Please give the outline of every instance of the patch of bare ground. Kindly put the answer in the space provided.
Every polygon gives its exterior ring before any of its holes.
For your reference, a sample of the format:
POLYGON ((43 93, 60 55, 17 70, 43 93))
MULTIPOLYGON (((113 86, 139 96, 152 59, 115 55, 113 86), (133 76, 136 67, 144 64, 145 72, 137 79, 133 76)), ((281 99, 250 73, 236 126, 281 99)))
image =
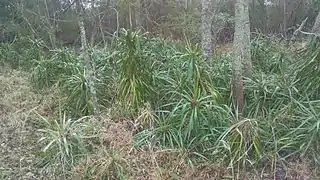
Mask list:
POLYGON ((34 158, 32 152, 35 147, 36 141, 35 143, 36 138, 33 138, 34 135, 30 129, 25 125, 26 119, 30 110, 29 107, 36 107, 38 102, 38 98, 36 94, 32 93, 28 86, 27 75, 21 72, 15 71, 2 73, 0 76, 0 138, 0 178, 7 179, 16 179, 20 178, 27 179, 30 177, 30 179, 34 178, 34 170, 31 165, 34 158))
POLYGON ((29 75, 27 73, 19 71, 11 70, 5 68, 0 71, 0 179, 40 179, 41 177, 38 170, 34 165, 37 160, 37 156, 36 152, 38 151, 37 142, 38 138, 36 131, 31 122, 33 110, 45 111, 46 108, 43 96, 32 91, 29 85, 28 79, 29 75))

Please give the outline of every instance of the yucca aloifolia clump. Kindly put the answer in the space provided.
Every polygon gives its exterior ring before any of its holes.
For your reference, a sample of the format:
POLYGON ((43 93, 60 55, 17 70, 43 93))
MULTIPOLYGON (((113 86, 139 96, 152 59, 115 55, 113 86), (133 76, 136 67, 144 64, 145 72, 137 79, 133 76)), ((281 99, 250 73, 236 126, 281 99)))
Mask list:
POLYGON ((309 101, 305 102, 300 102, 296 101, 297 106, 294 117, 294 122, 297 124, 296 127, 292 128, 288 136, 292 139, 293 143, 299 151, 301 155, 306 157, 311 158, 312 162, 316 164, 317 166, 320 165, 320 156, 318 152, 320 151, 320 140, 319 142, 320 134, 320 100, 313 101, 309 101))
POLYGON ((237 165, 239 167, 243 168, 247 167, 248 163, 252 165, 259 161, 262 156, 262 148, 260 128, 258 125, 258 121, 254 119, 244 119, 242 120, 238 120, 234 121, 230 127, 224 132, 218 140, 218 149, 223 148, 219 152, 223 153, 225 150, 231 166, 237 165))
POLYGON ((140 39, 141 37, 138 31, 127 30, 123 30, 122 35, 120 39, 120 62, 119 60, 120 68, 120 82, 118 91, 118 95, 125 105, 137 110, 143 103, 147 101, 150 96, 152 92, 152 73, 151 66, 149 60, 142 51, 142 43, 140 39))
POLYGON ((320 93, 320 75, 319 77, 320 71, 320 41, 319 43, 320 38, 318 37, 313 39, 312 39, 303 53, 302 58, 301 60, 297 61, 296 68, 297 74, 299 81, 299 86, 300 84, 299 90, 308 97, 312 99, 312 100, 317 99, 317 101, 320 97, 319 95, 320 93))
POLYGON ((219 94, 215 88, 211 81, 209 72, 206 68, 207 63, 203 57, 198 46, 193 47, 189 45, 186 49, 185 53, 181 53, 177 60, 181 63, 177 63, 175 68, 169 74, 174 75, 168 79, 166 88, 168 92, 166 96, 170 97, 169 103, 162 107, 170 111, 168 119, 175 121, 173 128, 179 130, 176 132, 182 132, 182 140, 187 143, 191 141, 200 134, 207 134, 202 132, 207 127, 215 123, 213 116, 213 109, 216 104, 217 106, 217 101, 219 94))
POLYGON ((52 56, 46 59, 46 57, 42 56, 39 57, 39 59, 35 59, 34 62, 35 66, 33 68, 31 79, 32 85, 36 88, 46 88, 50 87, 59 81, 62 77, 71 75, 76 64, 77 60, 76 59, 75 52, 71 51, 67 49, 56 49, 52 55, 52 56))
POLYGON ((43 167, 53 165, 59 165, 59 171, 65 173, 75 162, 88 153, 88 143, 86 143, 86 140, 92 140, 92 138, 97 138, 96 133, 98 132, 98 128, 88 121, 91 119, 88 117, 84 117, 77 119, 67 118, 66 113, 60 112, 60 117, 53 119, 49 119, 38 114, 39 116, 39 120, 38 122, 41 127, 42 128, 37 130, 41 133, 41 137, 39 140, 40 146, 42 146, 41 153, 42 158, 38 165, 43 167))

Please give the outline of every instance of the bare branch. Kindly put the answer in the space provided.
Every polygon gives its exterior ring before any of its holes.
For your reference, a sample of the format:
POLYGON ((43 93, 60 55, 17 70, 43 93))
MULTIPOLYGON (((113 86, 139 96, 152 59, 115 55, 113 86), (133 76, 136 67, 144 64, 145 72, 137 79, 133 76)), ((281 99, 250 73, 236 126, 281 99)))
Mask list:
POLYGON ((294 41, 295 40, 297 35, 301 32, 302 32, 302 30, 306 23, 308 19, 308 17, 300 24, 299 28, 295 30, 291 39, 291 41, 294 41))
POLYGON ((307 32, 301 31, 299 32, 306 35, 312 35, 313 36, 320 37, 320 34, 307 32))

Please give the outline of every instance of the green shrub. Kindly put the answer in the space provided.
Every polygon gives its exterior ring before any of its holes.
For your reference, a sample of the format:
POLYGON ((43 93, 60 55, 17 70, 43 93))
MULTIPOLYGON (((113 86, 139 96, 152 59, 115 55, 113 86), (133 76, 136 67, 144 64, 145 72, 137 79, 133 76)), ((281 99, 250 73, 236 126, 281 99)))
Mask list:
POLYGON ((64 114, 60 113, 60 117, 56 119, 49 119, 40 115, 39 122, 40 127, 37 131, 41 133, 41 139, 40 137, 39 142, 42 147, 42 153, 41 151, 42 160, 39 165, 42 167, 58 165, 62 168, 62 172, 64 172, 70 168, 75 162, 88 153, 88 147, 85 140, 89 139, 94 138, 96 133, 97 133, 97 129, 88 121, 89 117, 83 117, 75 120, 70 118, 69 120, 64 112, 64 114))
POLYGON ((153 90, 152 83, 152 78, 151 63, 146 54, 142 49, 144 45, 143 41, 140 40, 139 36, 139 32, 134 32, 130 30, 124 30, 122 36, 120 39, 120 58, 119 60, 120 70, 119 74, 120 78, 118 93, 119 91, 118 97, 127 105, 135 110, 144 103, 147 102, 152 95, 153 90))
POLYGON ((76 67, 77 67, 77 59, 75 53, 67 49, 57 49, 59 50, 55 50, 55 52, 52 56, 47 59, 44 59, 47 57, 43 56, 39 56, 39 59, 35 59, 34 61, 34 65, 31 76, 31 82, 34 87, 34 88, 39 89, 48 88, 57 83, 62 77, 71 75, 76 67))

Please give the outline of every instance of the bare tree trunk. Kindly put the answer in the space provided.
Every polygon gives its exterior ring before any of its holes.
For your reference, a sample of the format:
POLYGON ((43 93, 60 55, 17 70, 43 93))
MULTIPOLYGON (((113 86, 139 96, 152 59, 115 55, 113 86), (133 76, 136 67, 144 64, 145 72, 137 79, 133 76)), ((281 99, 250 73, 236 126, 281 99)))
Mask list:
POLYGON ((283 2, 283 12, 284 10, 283 19, 283 32, 285 37, 287 38, 288 21, 287 5, 287 0, 282 0, 283 2))
POLYGON ((320 12, 319 12, 316 18, 316 20, 314 24, 312 29, 312 33, 319 34, 320 34, 320 12))
POLYGON ((248 0, 237 0, 235 7, 235 23, 234 46, 234 54, 232 66, 233 72, 233 92, 234 104, 238 112, 241 113, 243 112, 244 103, 243 84, 243 73, 242 69, 244 69, 244 75, 250 75, 252 71, 251 59, 250 50, 250 23, 249 19, 248 0))
POLYGON ((136 28, 140 28, 142 24, 141 21, 141 4, 140 0, 137 0, 135 4, 135 14, 136 28))
POLYGON ((55 48, 56 48, 56 36, 55 31, 56 27, 55 23, 56 19, 49 20, 51 19, 51 17, 49 11, 48 3, 47 0, 44 1, 45 5, 45 13, 46 13, 45 15, 46 19, 45 17, 48 27, 49 27, 48 34, 51 44, 52 47, 55 48))
POLYGON ((211 29, 212 21, 211 4, 210 0, 201 0, 202 7, 201 18, 201 28, 202 38, 201 43, 203 54, 208 57, 211 57, 212 53, 212 38, 211 29))
POLYGON ((92 21, 91 27, 92 25, 91 33, 90 46, 93 47, 95 43, 95 39, 98 29, 97 31, 98 27, 97 27, 98 25, 96 21, 96 18, 95 13, 96 15, 95 8, 95 0, 91 0, 91 19, 92 17, 91 23, 92 21))
POLYGON ((85 74, 85 78, 88 84, 88 86, 90 93, 90 98, 92 102, 93 111, 94 115, 96 112, 97 114, 99 110, 98 107, 98 101, 96 92, 95 88, 94 77, 94 71, 93 66, 92 66, 87 44, 86 33, 84 23, 84 8, 82 2, 82 0, 77 0, 76 3, 77 11, 78 15, 78 22, 80 31, 81 41, 81 53, 83 56, 83 61, 85 74))
POLYGON ((248 76, 250 76, 252 73, 251 50, 250 52, 251 45, 250 42, 250 29, 249 8, 249 0, 237 0, 235 7, 235 33, 234 38, 235 50, 234 50, 237 56, 241 58, 241 61, 243 65, 243 75, 248 76))

